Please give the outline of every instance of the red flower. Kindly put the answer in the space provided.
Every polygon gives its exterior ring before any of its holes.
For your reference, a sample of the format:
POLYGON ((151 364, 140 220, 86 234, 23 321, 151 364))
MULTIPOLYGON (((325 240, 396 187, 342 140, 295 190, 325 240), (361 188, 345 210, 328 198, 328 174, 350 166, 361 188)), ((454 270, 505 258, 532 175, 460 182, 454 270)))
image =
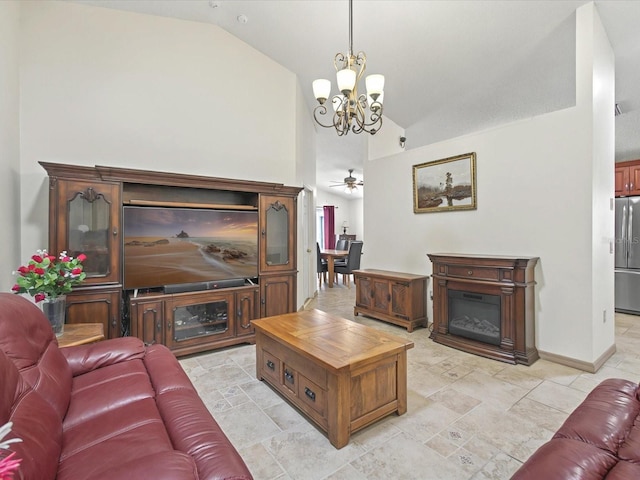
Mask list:
POLYGON ((83 262, 87 258, 85 254, 82 253, 78 255, 77 258, 78 261, 83 262))
POLYGON ((37 293, 34 297, 36 303, 42 301, 46 298, 46 295, 43 293, 37 293))
POLYGON ((63 256, 65 257, 61 257, 61 261, 64 262, 68 262, 72 259, 68 256, 63 256))
POLYGON ((20 290, 20 286, 17 284, 16 284, 12 287, 12 291, 17 292, 20 290))
POLYGON ((46 258, 47 258, 51 261, 49 262, 53 262, 57 259, 56 258, 55 256, 47 255, 46 258))
POLYGON ((34 273, 35 273, 39 275, 43 275, 45 274, 45 270, 43 268, 37 267, 34 269, 34 273))
POLYGON ((33 264, 29 264, 28 268, 29 272, 33 272, 35 269, 37 267, 33 264))
POLYGON ((82 273, 82 268, 78 267, 77 267, 73 269, 72 268, 71 274, 74 275, 78 275, 82 273))
POLYGON ((36 263, 40 263, 44 260, 43 259, 41 256, 36 254, 32 256, 32 260, 36 262, 36 263))
POLYGON ((29 273, 29 271, 28 267, 24 266, 20 266, 17 271, 23 276, 29 273))

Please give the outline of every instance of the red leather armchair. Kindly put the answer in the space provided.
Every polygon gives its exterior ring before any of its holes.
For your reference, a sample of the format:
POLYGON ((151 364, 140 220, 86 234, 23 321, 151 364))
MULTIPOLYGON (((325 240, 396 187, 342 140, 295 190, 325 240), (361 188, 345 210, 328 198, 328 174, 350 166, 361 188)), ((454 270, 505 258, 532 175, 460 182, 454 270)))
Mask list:
POLYGON ((640 390, 637 383, 619 379, 610 379, 604 381, 591 392, 580 406, 576 408, 550 441, 540 447, 522 466, 513 476, 512 480, 618 480, 640 480, 640 390))
POLYGON ((159 345, 145 347, 140 340, 130 337, 109 340, 89 345, 59 349, 51 328, 39 309, 26 299, 9 293, 0 294, 0 425, 13 421, 11 437, 21 437, 23 442, 11 445, 22 460, 20 472, 25 480, 132 479, 223 479, 248 480, 252 478, 244 462, 208 411, 176 359, 166 347, 159 345))

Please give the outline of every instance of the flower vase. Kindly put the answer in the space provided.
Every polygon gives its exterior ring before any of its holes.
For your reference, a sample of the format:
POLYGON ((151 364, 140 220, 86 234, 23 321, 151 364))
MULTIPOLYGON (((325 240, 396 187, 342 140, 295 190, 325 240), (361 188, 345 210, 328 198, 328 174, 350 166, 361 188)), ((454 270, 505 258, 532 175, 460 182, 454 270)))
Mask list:
POLYGON ((44 299, 41 304, 42 311, 49 321, 56 337, 60 337, 63 333, 65 320, 66 306, 66 296, 62 295, 56 297, 44 299))

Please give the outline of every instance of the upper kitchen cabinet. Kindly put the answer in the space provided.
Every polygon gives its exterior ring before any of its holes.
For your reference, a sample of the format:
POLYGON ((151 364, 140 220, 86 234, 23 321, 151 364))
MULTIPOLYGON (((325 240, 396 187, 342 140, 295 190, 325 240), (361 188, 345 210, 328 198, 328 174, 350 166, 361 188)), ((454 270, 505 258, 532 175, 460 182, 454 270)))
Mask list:
POLYGON ((633 160, 631 161, 619 162, 615 164, 615 196, 618 197, 636 195, 640 195, 640 160, 633 160))

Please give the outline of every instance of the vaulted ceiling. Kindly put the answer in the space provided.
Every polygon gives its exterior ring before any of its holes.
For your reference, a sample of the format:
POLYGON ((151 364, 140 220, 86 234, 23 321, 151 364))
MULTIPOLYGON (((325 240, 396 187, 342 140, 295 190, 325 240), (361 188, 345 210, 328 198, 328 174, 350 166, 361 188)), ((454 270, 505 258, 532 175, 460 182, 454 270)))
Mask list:
MULTIPOLYGON (((384 115, 406 130, 406 148, 413 148, 513 121, 575 105, 575 11, 588 0, 525 1, 509 0, 432 1, 422 0, 355 0, 353 8, 353 48, 367 53, 367 73, 382 73, 386 77, 384 115)), ((348 49, 348 0, 76 0, 80 3, 215 24, 254 47, 298 75, 311 111, 315 104, 310 83, 316 78, 330 78, 335 86, 334 55, 348 49)), ((618 160, 640 157, 640 69, 637 64, 640 53, 640 1, 597 0, 596 5, 616 56, 616 101, 624 111, 616 120, 616 156, 618 160)), ((364 134, 339 137, 331 130, 318 129, 318 188, 328 188, 332 181, 341 181, 352 167, 356 178, 363 179, 363 159, 366 155, 364 134)), ((332 188, 332 194, 342 189, 332 188)))

